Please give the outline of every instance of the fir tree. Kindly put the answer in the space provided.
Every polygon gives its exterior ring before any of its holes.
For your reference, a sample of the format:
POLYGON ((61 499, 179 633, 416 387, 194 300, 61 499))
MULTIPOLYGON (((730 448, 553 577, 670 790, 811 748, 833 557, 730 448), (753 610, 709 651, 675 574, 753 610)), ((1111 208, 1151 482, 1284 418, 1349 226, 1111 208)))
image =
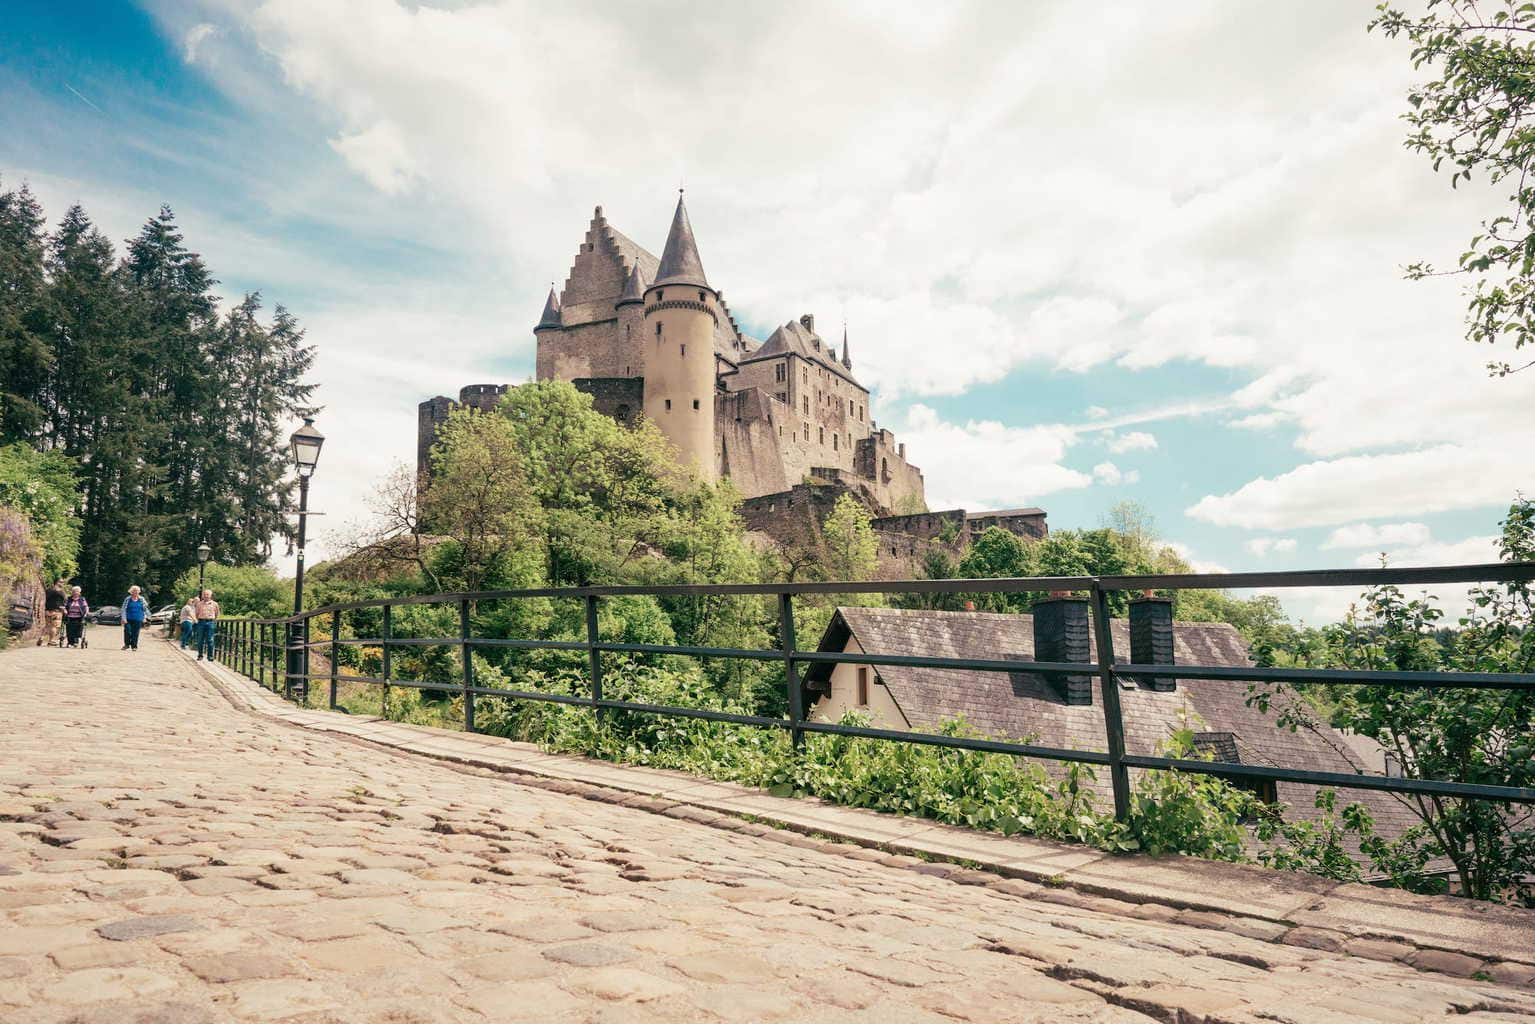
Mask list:
POLYGON ((45 420, 41 400, 52 359, 45 340, 40 336, 44 315, 45 282, 43 260, 45 244, 43 210, 25 184, 19 191, 0 192, 0 442, 36 439, 45 420))

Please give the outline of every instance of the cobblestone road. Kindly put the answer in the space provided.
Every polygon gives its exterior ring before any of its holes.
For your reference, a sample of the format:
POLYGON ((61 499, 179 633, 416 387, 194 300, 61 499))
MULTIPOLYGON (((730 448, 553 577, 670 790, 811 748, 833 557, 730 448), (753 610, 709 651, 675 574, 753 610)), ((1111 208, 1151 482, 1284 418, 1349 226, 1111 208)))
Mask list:
POLYGON ((411 1024, 441 1021, 1040 1021, 1510 1021, 1535 1012, 1530 990, 1416 972, 1406 966, 1275 944, 1255 937, 1058 906, 1021 896, 876 862, 877 853, 795 837, 795 846, 552 792, 289 727, 238 711, 157 639, 135 655, 103 643, 83 652, 23 648, 0 656, 0 1021, 129 1024, 296 1020, 411 1024))

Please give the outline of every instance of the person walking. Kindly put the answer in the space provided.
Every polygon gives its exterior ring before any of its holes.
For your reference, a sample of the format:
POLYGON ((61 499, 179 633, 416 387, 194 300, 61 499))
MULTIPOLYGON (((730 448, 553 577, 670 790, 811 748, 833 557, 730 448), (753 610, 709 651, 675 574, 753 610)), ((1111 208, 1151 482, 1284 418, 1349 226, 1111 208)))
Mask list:
POLYGON ((220 606, 213 598, 213 592, 209 589, 203 589, 195 605, 197 660, 204 660, 205 653, 209 660, 213 659, 216 623, 220 613, 220 606))
POLYGON ((85 649, 89 644, 84 636, 84 628, 90 608, 79 586, 74 586, 65 602, 64 617, 68 647, 85 649))
POLYGON ((196 606, 198 598, 193 596, 181 608, 179 617, 180 633, 180 646, 184 651, 192 643, 197 621, 196 606))
POLYGON ((138 650, 139 635, 148 616, 147 602, 141 597, 140 586, 134 585, 129 588, 129 592, 121 607, 121 617, 124 639, 123 650, 138 650))
POLYGON ((45 632, 38 637, 37 645, 41 646, 46 641, 49 646, 63 646, 62 630, 64 615, 64 609, 67 598, 65 590, 65 581, 61 579, 55 582, 45 593, 45 632))

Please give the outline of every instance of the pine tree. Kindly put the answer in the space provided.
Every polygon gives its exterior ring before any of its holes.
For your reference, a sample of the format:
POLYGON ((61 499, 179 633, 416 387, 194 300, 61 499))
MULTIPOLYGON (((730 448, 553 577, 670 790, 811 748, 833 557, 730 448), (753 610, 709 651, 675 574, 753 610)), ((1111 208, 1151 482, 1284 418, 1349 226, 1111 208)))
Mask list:
POLYGON ((17 191, 0 192, 0 442, 36 440, 44 424, 44 412, 41 402, 52 358, 41 332, 44 321, 45 280, 43 262, 45 245, 43 211, 26 185, 17 191))

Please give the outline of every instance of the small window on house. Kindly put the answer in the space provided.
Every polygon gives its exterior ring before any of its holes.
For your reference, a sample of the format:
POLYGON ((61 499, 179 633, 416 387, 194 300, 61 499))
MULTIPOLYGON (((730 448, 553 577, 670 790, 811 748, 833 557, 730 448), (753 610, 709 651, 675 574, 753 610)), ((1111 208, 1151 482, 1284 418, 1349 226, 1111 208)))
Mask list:
POLYGON ((700 399, 693 399, 692 405, 694 410, 700 410, 700 399))
POLYGON ((857 705, 866 706, 869 702, 869 670, 867 666, 859 666, 857 670, 857 705))
POLYGON ((670 412, 672 404, 670 399, 665 399, 665 410, 670 412))

